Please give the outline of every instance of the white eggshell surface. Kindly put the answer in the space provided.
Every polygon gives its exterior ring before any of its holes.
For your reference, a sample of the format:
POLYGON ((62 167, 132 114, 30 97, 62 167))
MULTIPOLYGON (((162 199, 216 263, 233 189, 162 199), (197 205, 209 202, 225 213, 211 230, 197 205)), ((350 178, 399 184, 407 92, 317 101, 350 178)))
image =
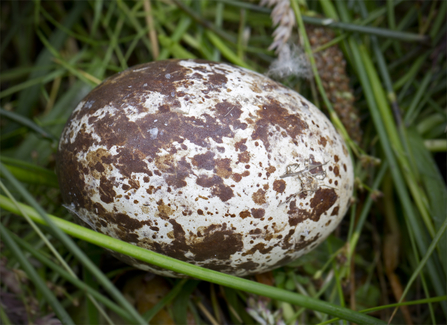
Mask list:
MULTIPOLYGON (((324 114, 299 94, 257 73, 231 65, 200 60, 167 60, 136 66, 109 78, 91 92, 73 111, 60 140, 57 169, 63 198, 68 207, 87 225, 97 231, 165 255, 208 268, 239 276, 263 272, 285 264, 313 249, 331 233, 346 213, 353 189, 353 171, 350 158, 344 142, 324 114)), ((162 275, 177 276, 172 272, 119 254, 121 259, 136 267, 162 275)))

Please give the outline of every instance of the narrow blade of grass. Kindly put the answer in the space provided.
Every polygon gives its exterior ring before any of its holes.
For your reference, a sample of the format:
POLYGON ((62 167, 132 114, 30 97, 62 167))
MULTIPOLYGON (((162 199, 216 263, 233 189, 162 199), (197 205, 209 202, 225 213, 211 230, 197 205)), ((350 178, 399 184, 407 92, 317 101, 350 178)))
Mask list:
POLYGON ((206 31, 206 35, 211 42, 221 53, 224 57, 234 64, 245 68, 248 69, 252 70, 252 68, 243 60, 238 57, 237 54, 232 51, 217 35, 210 31, 206 31))
MULTIPOLYGON (((446 216, 447 206, 447 190, 441 174, 433 158, 426 148, 422 139, 414 128, 410 128, 408 133, 411 144, 411 149, 416 160, 417 167, 421 174, 421 180, 428 195, 430 206, 430 212, 436 229, 440 229, 442 223, 446 216)), ((447 275, 447 234, 444 234, 442 239, 439 242, 438 253, 439 259, 443 266, 445 275, 447 275)))
POLYGON ((196 288, 200 281, 194 280, 190 280, 183 284, 182 285, 182 289, 180 293, 175 300, 173 304, 174 319, 177 324, 183 324, 187 323, 187 313, 188 301, 190 301, 190 297, 192 293, 196 288))
POLYGON ((0 162, 0 171, 11 184, 34 209, 35 213, 40 216, 42 222, 45 220, 46 225, 50 228, 53 233, 79 260, 86 268, 88 268, 97 279, 114 298, 126 309, 129 314, 133 316, 135 322, 141 324, 145 324, 145 322, 137 312, 116 288, 90 260, 79 248, 58 226, 45 212, 42 208, 31 195, 12 175, 0 162))
POLYGON ((2 108, 0 108, 0 116, 3 116, 9 119, 27 127, 35 132, 39 135, 45 138, 49 139, 53 141, 57 141, 58 139, 52 134, 31 120, 16 113, 11 111, 8 111, 2 108))
MULTIPOLYGON (((17 179, 28 184, 33 184, 38 185, 49 186, 55 188, 59 188, 57 177, 55 173, 47 169, 43 168, 37 166, 17 159, 1 156, 0 160, 17 179)), ((0 171, 0 177, 3 177, 2 173, 0 171)))
POLYGON ((108 298, 103 295, 96 289, 89 286, 86 282, 74 277, 52 261, 38 250, 24 240, 20 238, 13 234, 10 234, 17 243, 20 246, 36 258, 40 262, 54 271, 61 277, 74 285, 81 290, 85 291, 91 295, 100 302, 119 315, 129 321, 133 321, 128 315, 128 313, 124 309, 113 302, 108 298))
MULTIPOLYGON (((355 311, 309 297, 307 297, 285 290, 229 275, 197 266, 162 255, 121 241, 85 228, 53 216, 47 215, 45 219, 49 219, 60 229, 72 236, 81 239, 99 246, 113 250, 130 256, 145 262, 196 278, 240 290, 286 302, 339 317, 356 323, 385 324, 385 322, 370 316, 361 314, 355 311)), ((19 204, 34 221, 42 224, 46 224, 44 218, 32 208, 23 204, 19 204)), ((0 194, 0 206, 6 210, 20 215, 20 211, 13 205, 11 201, 0 194)))
MULTIPOLYGON (((146 312, 143 316, 144 319, 149 323, 154 316, 166 305, 170 303, 178 295, 183 291, 182 289, 187 279, 180 279, 176 284, 172 290, 166 295, 150 310, 146 312)), ((186 323, 186 321, 184 322, 177 322, 180 323, 186 323)), ((177 313, 175 313, 175 318, 177 315, 177 313)))
MULTIPOLYGON (((39 94, 41 88, 37 85, 33 86, 21 92, 19 97, 18 106, 16 112, 21 115, 25 116, 29 116, 29 115, 39 94)), ((64 20, 62 24, 65 28, 70 29, 84 11, 87 2, 83 1, 79 1, 74 4, 73 8, 64 20)), ((53 34, 49 37, 48 41, 58 52, 63 45, 68 35, 63 30, 55 30, 53 34)), ((52 63, 53 56, 49 50, 43 50, 39 55, 35 63, 36 66, 44 66, 52 63)), ((39 70, 32 73, 29 77, 29 80, 44 76, 50 72, 49 70, 39 70)))
POLYGON ((2 240, 9 249, 13 252, 15 257, 19 262, 29 278, 34 284, 42 295, 45 300, 49 303, 55 313, 62 323, 67 325, 71 324, 76 325, 55 296, 53 292, 48 288, 35 269, 31 264, 15 242, 7 230, 1 222, 0 224, 0 232, 2 240))
POLYGON ((369 26, 363 26, 358 24, 354 24, 342 22, 339 22, 333 19, 324 19, 306 16, 306 20, 302 19, 307 23, 334 28, 339 28, 343 30, 348 31, 365 34, 374 35, 379 37, 383 37, 388 39, 392 39, 409 42, 417 42, 428 43, 430 39, 428 36, 405 32, 396 31, 388 29, 369 26))

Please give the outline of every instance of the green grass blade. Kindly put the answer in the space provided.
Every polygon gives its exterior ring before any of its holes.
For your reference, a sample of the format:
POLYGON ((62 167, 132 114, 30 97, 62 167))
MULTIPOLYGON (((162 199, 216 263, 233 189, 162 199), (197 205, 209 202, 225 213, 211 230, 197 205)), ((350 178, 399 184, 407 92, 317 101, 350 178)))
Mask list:
POLYGON ((232 35, 228 34, 227 32, 222 29, 215 26, 210 22, 206 20, 201 17, 183 2, 178 0, 173 0, 174 3, 183 11, 195 21, 207 29, 211 31, 215 34, 215 36, 234 44, 236 43, 236 38, 232 35))
POLYGON ((237 54, 232 51, 217 35, 212 32, 207 30, 205 33, 208 38, 211 42, 221 53, 224 57, 234 64, 247 69, 253 70, 246 62, 238 57, 237 54))
MULTIPOLYGON (((375 101, 372 89, 370 87, 370 83, 368 79, 366 71, 364 69, 365 65, 369 65, 370 60, 367 57, 366 49, 359 47, 353 39, 350 39, 349 42, 354 55, 359 73, 360 80, 364 88, 365 94, 368 101, 372 117, 387 158, 390 164, 390 168, 402 206, 404 210, 406 219, 408 223, 408 228, 414 232, 417 243, 422 255, 426 253, 427 250, 426 237, 417 221, 419 217, 414 210, 406 187, 404 178, 398 164, 388 135, 385 129, 384 121, 380 115, 380 110, 375 101)), ((438 272, 433 262, 429 261, 428 267, 435 289, 439 295, 445 294, 442 286, 443 278, 438 272)), ((418 187, 414 184, 417 193, 419 193, 418 187)), ((404 159, 404 157, 399 157, 404 159)))
MULTIPOLYGON (((347 40, 353 56, 353 61, 369 107, 370 113, 387 159, 390 165, 391 172, 396 188, 399 197, 404 210, 404 214, 408 229, 414 233, 414 237, 422 256, 427 252, 427 240, 426 235, 421 228, 418 221, 419 217, 414 208, 407 189, 405 185, 405 181, 396 158, 395 154, 403 151, 399 147, 399 141, 395 130, 392 134, 394 135, 391 140, 386 128, 392 131, 395 127, 392 123, 393 119, 388 110, 382 111, 388 107, 386 100, 386 96, 379 95, 380 82, 377 82, 377 77, 373 77, 374 81, 370 80, 372 73, 371 68, 372 66, 367 50, 353 36, 347 40), (375 101, 380 99, 380 105, 375 101), (375 85, 376 92, 372 89, 375 85), (387 115, 381 116, 382 112, 387 115), (367 72, 368 67, 370 70, 367 72)), ((440 274, 433 260, 429 259, 427 267, 437 295, 445 295, 445 289, 443 285, 445 282, 445 276, 440 274)), ((331 13, 331 3, 322 0, 323 4, 328 4, 328 8, 324 10, 331 13)), ((416 194, 420 192, 416 184, 414 189, 416 194)), ((442 304, 445 313, 447 305, 442 304)), ((404 171, 408 174, 409 168, 404 171)), ((406 157, 398 157, 402 160, 406 157)), ((345 3, 340 3, 341 7, 345 3)))
MULTIPOLYGON (((13 175, 20 181, 29 184, 41 185, 55 188, 59 188, 57 177, 55 173, 47 169, 42 168, 35 165, 31 164, 12 158, 1 156, 0 160, 13 175)), ((0 177, 3 177, 2 173, 0 171, 0 177)))
POLYGON ((55 19, 51 15, 51 14, 46 11, 43 7, 40 7, 40 13, 49 21, 58 28, 58 30, 62 31, 68 35, 84 43, 92 45, 96 45, 99 43, 90 37, 88 37, 78 34, 74 32, 70 29, 61 24, 55 19))
POLYGON ((417 42, 428 43, 430 39, 428 36, 405 32, 396 31, 383 28, 374 27, 370 26, 364 26, 357 24, 347 23, 343 22, 339 22, 333 19, 324 19, 312 17, 307 16, 306 19, 302 19, 307 23, 322 26, 333 28, 338 28, 342 30, 358 33, 367 34, 385 38, 409 42, 417 42))
MULTIPOLYGON (((222 28, 223 19, 223 15, 225 8, 225 6, 223 2, 217 2, 216 7, 215 22, 215 26, 218 28, 222 28)), ((220 62, 221 60, 221 54, 218 48, 215 47, 213 51, 213 61, 220 62)))
POLYGON ((182 289, 173 303, 173 307, 174 319, 177 324, 183 324, 187 323, 187 313, 188 301, 190 301, 190 297, 192 293, 196 288, 200 281, 194 280, 188 280, 187 282, 182 284, 182 289))
POLYGON ((58 139, 52 134, 41 127, 31 120, 16 113, 11 111, 8 111, 2 108, 0 108, 0 116, 3 116, 11 120, 27 127, 35 132, 39 135, 45 138, 49 139, 53 141, 58 141, 58 139))
POLYGON ((3 223, 0 223, 0 232, 2 240, 9 249, 13 252, 15 257, 19 262, 21 266, 26 273, 29 278, 34 284, 42 294, 44 298, 50 305, 55 313, 62 323, 67 325, 71 324, 75 325, 75 324, 64 308, 42 279, 15 242, 10 235, 8 230, 4 227, 3 223))
POLYGON ((35 210, 34 211, 46 224, 57 238, 75 255, 84 266, 90 270, 90 271, 112 296, 126 309, 129 314, 133 316, 135 321, 140 324, 145 324, 145 322, 137 312, 108 279, 104 275, 79 248, 58 226, 51 218, 49 218, 43 209, 30 194, 10 173, 0 162, 0 171, 12 185, 35 210))
MULTIPOLYGON (((34 106, 33 104, 39 95, 40 89, 39 85, 36 85, 21 92, 18 101, 17 113, 24 116, 29 116, 31 110, 34 106)), ((62 24, 69 30, 79 18, 84 11, 87 2, 83 1, 79 1, 74 4, 73 9, 72 9, 62 24)), ((55 30, 48 41, 58 52, 63 45, 68 35, 62 30, 55 30)), ((44 49, 39 55, 35 63, 36 66, 45 66, 52 63, 53 56, 48 49, 44 49)), ((49 70, 39 70, 32 73, 29 77, 29 80, 44 76, 50 72, 49 70)))
MULTIPOLYGON (((405 140, 406 152, 409 159, 418 162, 424 157, 424 162, 419 164, 418 170, 420 174, 425 173, 430 170, 431 177, 427 177, 428 175, 421 177, 418 176, 419 182, 434 181, 437 176, 439 181, 441 177, 438 172, 435 164, 430 158, 421 141, 417 147, 415 143, 415 132, 412 132, 413 136, 412 142, 407 135, 408 133, 406 128, 400 127, 401 138, 405 140), (419 148, 418 152, 415 152, 415 147, 419 148)), ((426 193, 436 193, 437 197, 435 200, 431 200, 430 207, 439 207, 435 214, 432 208, 431 215, 433 220, 438 220, 437 229, 440 226, 441 214, 447 210, 445 203, 447 199, 447 193, 445 187, 442 183, 426 185, 426 193)), ((377 60, 383 80, 388 92, 388 98, 392 104, 395 96, 388 71, 382 53, 379 49, 377 38, 373 36, 371 38, 374 49, 375 56, 377 60)), ((423 93, 425 92, 432 75, 429 71, 424 78, 414 98, 405 118, 405 125, 410 125, 412 121, 408 118, 413 112, 423 93)), ((447 252, 441 240, 439 248, 441 264, 443 261, 444 271, 447 275, 446 260, 441 256, 447 256, 447 252)), ((365 17, 367 13, 365 5, 363 2, 359 4, 365 17)), ((396 119, 398 124, 403 123, 399 114, 395 113, 396 119)), ((396 101, 394 105, 398 105, 396 101)))
MULTIPOLYGON (((128 66, 123 54, 119 46, 118 45, 118 39, 124 23, 124 21, 120 14, 120 16, 116 24, 115 29, 113 32, 108 29, 110 28, 106 28, 106 31, 110 39, 109 49, 108 53, 108 57, 111 57, 112 51, 114 50, 117 56, 120 63, 121 69, 125 70, 129 67, 128 66)), ((107 65, 108 61, 104 61, 103 64, 104 66, 107 65)))
POLYGON ((43 33, 39 30, 37 30, 36 33, 39 37, 42 42, 49 51, 50 51, 60 64, 74 75, 87 84, 93 87, 99 84, 100 80, 81 71, 80 71, 62 58, 56 48, 54 48, 51 44, 45 37, 43 33))
POLYGON ((0 304, 0 319, 2 323, 2 324, 7 325, 15 325, 9 320, 8 316, 5 311, 4 308, 3 304, 0 304))
POLYGON ((424 94, 426 93, 433 75, 432 71, 427 71, 427 72, 424 78, 419 86, 407 111, 405 115, 404 120, 405 125, 412 125, 417 117, 417 109, 416 109, 424 94))
POLYGON ((431 255, 436 248, 443 235, 445 234, 447 227, 447 218, 445 218, 445 219, 441 226, 438 230, 435 236, 426 253, 414 271, 405 288, 399 301, 399 303, 401 303, 405 297, 408 292, 408 291, 415 280, 419 275, 420 274, 427 263, 431 255))
POLYGON ((352 235, 349 240, 349 253, 348 255, 350 259, 354 253, 362 231, 363 227, 373 203, 373 196, 375 191, 377 191, 389 166, 387 161, 382 163, 379 171, 375 177, 374 182, 369 195, 365 202, 359 217, 357 223, 356 227, 352 235))
MULTIPOLYGON (((182 289, 187 279, 180 279, 176 284, 169 293, 162 298, 159 302, 143 315, 143 318, 149 323, 154 316, 166 305, 170 303, 173 299, 183 291, 182 289)), ((174 318, 178 315, 175 312, 175 316, 174 318)), ((185 323, 187 322, 182 322, 185 323)))
MULTIPOLYGON (((421 174, 421 180, 428 195, 430 206, 430 213, 436 229, 440 229, 442 223, 446 216, 447 206, 447 190, 441 174, 433 158, 426 148, 424 144, 423 140, 414 128, 410 128, 408 131, 409 139, 411 143, 411 149, 413 154, 416 159, 417 168, 421 174)), ((447 275, 447 234, 444 234, 443 239, 440 240, 438 250, 439 259, 444 269, 444 274, 447 275)))
MULTIPOLYGON (((50 132, 58 137, 62 131, 65 123, 70 115, 72 110, 91 89, 91 87, 80 81, 77 81, 68 91, 63 94, 55 104, 51 111, 40 119, 44 125, 52 124, 52 126, 47 126, 47 128, 50 132)), ((26 138, 15 150, 13 156, 18 159, 26 161, 32 161, 40 165, 46 165, 48 162, 48 157, 54 152, 54 148, 48 145, 48 141, 37 138, 34 134, 30 134, 26 138), (33 152, 37 152, 37 157, 32 157, 33 152)), ((99 66, 99 62, 93 60, 92 64, 98 64, 97 67, 99 66)))
POLYGON ((10 234, 17 243, 20 246, 36 258, 41 263, 57 273, 61 277, 74 285, 79 289, 86 292, 91 295, 100 302, 119 315, 129 321, 133 321, 128 315, 128 314, 124 309, 113 302, 108 298, 101 294, 97 289, 93 288, 86 283, 86 281, 83 281, 73 276, 62 268, 53 262, 41 252, 33 247, 33 246, 24 240, 13 234, 10 234))
MULTIPOLYGON (((145 262, 199 279, 211 282, 225 286, 282 301, 345 319, 356 323, 385 324, 385 322, 369 316, 330 303, 277 288, 200 267, 165 256, 110 237, 85 228, 53 216, 47 215, 45 219, 32 208, 24 204, 20 204, 21 208, 35 221, 42 224, 46 224, 46 219, 50 219, 57 227, 72 236, 105 248, 107 248, 133 257, 145 262)), ((11 201, 0 194, 0 207, 13 213, 20 214, 20 211, 13 205, 11 201)))
MULTIPOLYGON (((43 76, 39 76, 32 79, 30 78, 26 81, 16 85, 8 88, 1 92, 0 93, 0 99, 10 96, 18 92, 28 90, 40 85, 51 81, 58 77, 62 76, 65 72, 65 69, 59 69, 47 74, 43 76)), ((21 117, 25 115, 20 114, 21 117)), ((39 71, 37 68, 35 71, 39 71)), ((18 113, 18 108, 17 111, 18 113)))
MULTIPOLYGON (((146 34, 149 29, 147 25, 144 29, 141 25, 139 21, 131 11, 125 2, 121 0, 117 0, 118 6, 125 16, 127 20, 129 20, 132 26, 137 30, 138 34, 143 33, 141 34, 146 34)), ((152 46, 148 38, 144 37, 142 40, 149 52, 149 53, 153 53, 152 48, 152 46)))
POLYGON ((382 88, 378 77, 366 49, 362 44, 359 47, 360 54, 362 58, 362 65, 364 68, 368 78, 368 85, 370 85, 378 109, 380 113, 380 122, 384 125, 387 134, 387 138, 382 138, 382 141, 390 142, 391 145, 396 155, 397 160, 400 165, 403 177, 407 184, 414 200, 424 221, 425 225, 431 236, 433 236, 435 231, 428 212, 428 202, 425 193, 418 188, 417 177, 414 173, 415 172, 410 160, 412 158, 408 151, 405 150, 401 140, 407 141, 404 128, 404 125, 400 125, 403 136, 399 137, 398 132, 394 123, 393 117, 382 88))
MULTIPOLYGON (((395 307, 408 306, 416 305, 433 303, 445 301, 447 300, 447 296, 438 296, 440 297, 435 297, 410 301, 402 302, 393 304, 389 304, 371 308, 366 309, 359 311, 362 313, 373 312, 395 307)), ((338 318, 334 318, 318 324, 319 325, 333 324, 340 319, 338 318)))

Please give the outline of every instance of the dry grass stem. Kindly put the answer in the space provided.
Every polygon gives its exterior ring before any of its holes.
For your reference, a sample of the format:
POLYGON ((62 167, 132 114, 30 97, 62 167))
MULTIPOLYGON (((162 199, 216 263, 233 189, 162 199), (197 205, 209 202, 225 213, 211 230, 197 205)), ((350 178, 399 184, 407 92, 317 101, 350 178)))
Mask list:
POLYGON ((153 18, 152 14, 151 1, 149 0, 144 0, 144 5, 146 24, 148 25, 149 29, 148 35, 151 42, 152 48, 152 54, 154 59, 157 59, 159 55, 159 49, 157 35, 154 26, 153 18))

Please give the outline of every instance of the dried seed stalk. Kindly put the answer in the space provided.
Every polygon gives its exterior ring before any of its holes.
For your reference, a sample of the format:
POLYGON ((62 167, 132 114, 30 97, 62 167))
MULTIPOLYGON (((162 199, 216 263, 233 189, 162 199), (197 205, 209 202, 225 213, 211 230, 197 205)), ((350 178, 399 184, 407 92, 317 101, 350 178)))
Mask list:
POLYGON ((261 6, 274 7, 271 14, 273 25, 277 26, 273 34, 274 38, 274 42, 270 45, 269 50, 273 50, 276 49, 276 53, 279 53, 282 47, 286 45, 292 33, 293 28, 296 24, 295 17, 293 11, 290 6, 290 0, 261 0, 260 4, 261 6))
MULTIPOLYGON (((319 75, 322 81, 323 87, 336 112, 353 141, 360 145, 362 137, 362 132, 360 126, 360 119, 358 110, 354 105, 354 97, 353 92, 349 85, 349 78, 346 73, 346 63, 342 52, 336 44, 323 50, 314 53, 314 57, 319 75)), ((310 43, 313 50, 327 43, 335 38, 335 34, 331 29, 312 25, 306 25, 306 32, 309 38, 310 43)))

